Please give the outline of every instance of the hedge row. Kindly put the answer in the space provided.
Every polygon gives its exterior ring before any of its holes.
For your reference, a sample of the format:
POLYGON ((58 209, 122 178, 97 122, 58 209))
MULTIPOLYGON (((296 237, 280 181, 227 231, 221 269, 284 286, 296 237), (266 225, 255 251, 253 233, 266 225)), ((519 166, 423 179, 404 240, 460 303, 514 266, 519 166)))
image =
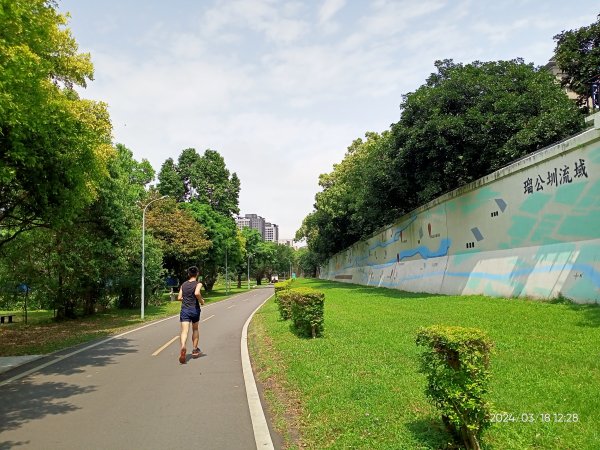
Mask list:
POLYGON ((291 320, 294 328, 299 335, 315 338, 322 336, 324 328, 324 294, 317 290, 308 287, 298 288, 291 288, 291 283, 284 286, 285 282, 275 284, 275 300, 278 306, 280 315, 283 320, 291 320))
MULTIPOLYGON (((428 385, 425 394, 441 412, 443 423, 456 442, 463 445, 468 449, 480 450, 479 440, 483 431, 490 423, 490 406, 485 399, 489 377, 489 359, 493 344, 484 332, 478 329, 437 325, 420 329, 417 334, 416 344, 425 348, 421 356, 421 372, 426 374, 428 385)), ((292 320, 293 327, 298 334, 313 338, 322 336, 324 327, 324 293, 308 287, 292 288, 292 280, 275 284, 275 298, 282 320, 292 320)))

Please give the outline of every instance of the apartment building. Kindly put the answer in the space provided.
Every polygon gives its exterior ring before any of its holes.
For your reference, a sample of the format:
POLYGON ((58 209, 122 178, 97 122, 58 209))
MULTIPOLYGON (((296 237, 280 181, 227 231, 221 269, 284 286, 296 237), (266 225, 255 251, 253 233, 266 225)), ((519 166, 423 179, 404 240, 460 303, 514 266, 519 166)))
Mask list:
POLYGON ((267 241, 278 243, 279 239, 278 225, 267 222, 266 224, 265 222, 265 231, 264 240, 267 241))

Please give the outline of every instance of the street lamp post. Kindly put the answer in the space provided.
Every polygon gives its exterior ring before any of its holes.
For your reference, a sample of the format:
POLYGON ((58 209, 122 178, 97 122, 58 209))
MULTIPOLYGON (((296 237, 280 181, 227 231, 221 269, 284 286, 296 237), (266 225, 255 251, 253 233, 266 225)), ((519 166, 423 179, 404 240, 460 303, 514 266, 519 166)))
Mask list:
POLYGON ((165 195, 161 197, 151 201, 144 207, 143 212, 142 235, 142 264, 141 287, 141 319, 144 320, 145 296, 145 218, 146 210, 152 203, 165 198, 169 196, 165 195))
POLYGON ((225 259, 226 271, 226 294, 230 293, 229 292, 229 288, 228 271, 228 246, 226 245, 225 259))
POLYGON ((250 256, 252 255, 248 254, 247 272, 247 277, 248 291, 250 288, 249 271, 250 256))

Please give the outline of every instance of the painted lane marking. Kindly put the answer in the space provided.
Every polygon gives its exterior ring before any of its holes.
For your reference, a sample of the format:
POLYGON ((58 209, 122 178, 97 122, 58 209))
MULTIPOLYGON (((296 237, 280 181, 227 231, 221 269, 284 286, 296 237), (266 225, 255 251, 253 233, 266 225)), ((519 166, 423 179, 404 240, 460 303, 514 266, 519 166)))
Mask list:
POLYGON ((175 336, 175 337, 161 347, 152 354, 152 356, 156 356, 162 351, 170 345, 179 338, 179 336, 175 336))
POLYGON ((249 355, 247 334, 248 326, 256 311, 274 295, 271 295, 254 310, 247 320, 243 327, 241 341, 241 356, 243 373, 251 419, 254 432, 256 447, 258 449, 272 450, 274 447, 264 413, 253 373, 249 355))
POLYGON ((237 305, 235 304, 233 304, 229 306, 228 305, 227 309, 230 309, 234 307, 235 306, 237 305))
POLYGON ((212 318, 216 316, 214 314, 202 320, 201 322, 203 322, 207 321, 212 318))

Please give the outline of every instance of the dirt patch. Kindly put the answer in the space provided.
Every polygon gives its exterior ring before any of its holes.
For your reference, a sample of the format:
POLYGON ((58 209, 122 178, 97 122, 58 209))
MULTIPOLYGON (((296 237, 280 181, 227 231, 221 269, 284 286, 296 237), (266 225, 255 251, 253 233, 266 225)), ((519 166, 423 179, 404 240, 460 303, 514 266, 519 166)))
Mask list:
POLYGON ((122 318, 108 318, 100 321, 96 318, 81 318, 81 319, 35 324, 21 324, 1 325, 0 330, 0 356, 17 356, 33 354, 47 354, 70 345, 74 345, 119 332, 132 325, 122 318))

